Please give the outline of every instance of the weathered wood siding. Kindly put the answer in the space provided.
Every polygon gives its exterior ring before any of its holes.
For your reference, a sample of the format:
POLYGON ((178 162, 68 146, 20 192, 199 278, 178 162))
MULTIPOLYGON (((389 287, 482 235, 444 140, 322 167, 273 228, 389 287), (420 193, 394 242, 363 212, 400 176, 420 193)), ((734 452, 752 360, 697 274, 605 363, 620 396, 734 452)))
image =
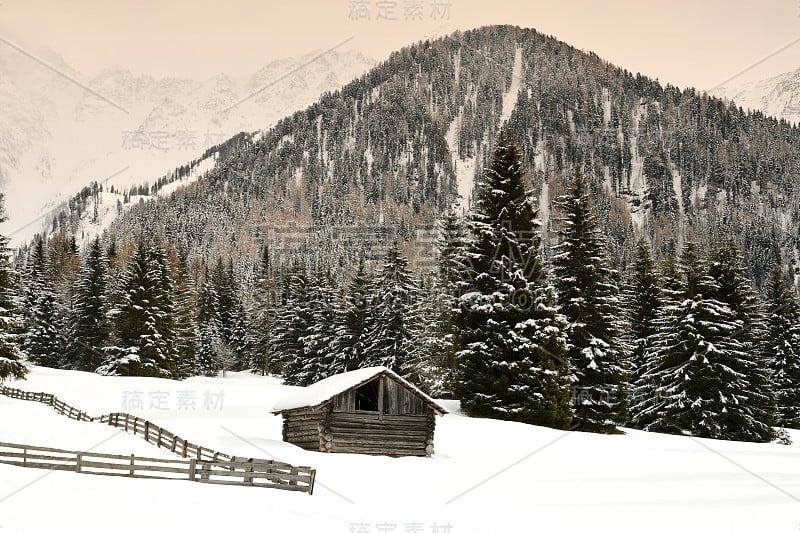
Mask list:
POLYGON ((400 383, 388 377, 384 377, 384 413, 391 415, 404 415, 408 414, 419 415, 424 415, 426 412, 426 407, 422 399, 400 383))
POLYGON ((433 437, 435 426, 435 416, 432 410, 429 414, 403 415, 380 414, 375 412, 361 411, 348 413, 333 411, 329 418, 330 451, 335 452, 398 456, 425 456, 433 453, 433 437))
POLYGON ((283 440, 296 445, 307 450, 317 451, 321 450, 321 441, 323 431, 321 427, 328 410, 320 411, 314 411, 310 409, 291 411, 283 413, 283 440))

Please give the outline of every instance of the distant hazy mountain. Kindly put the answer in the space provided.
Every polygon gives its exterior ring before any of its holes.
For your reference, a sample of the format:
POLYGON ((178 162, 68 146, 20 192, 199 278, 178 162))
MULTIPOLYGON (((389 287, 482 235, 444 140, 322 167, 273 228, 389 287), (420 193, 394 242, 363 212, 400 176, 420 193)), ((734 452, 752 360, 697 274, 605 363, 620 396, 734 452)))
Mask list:
POLYGON ((372 67, 376 63, 357 52, 329 52, 315 59, 317 53, 270 62, 249 76, 236 77, 221 73, 207 80, 163 78, 134 74, 121 67, 108 68, 91 78, 73 69, 57 56, 44 52, 35 54, 55 69, 81 83, 90 91, 68 80, 9 47, 0 47, 0 174, 0 188, 6 195, 6 206, 10 219, 0 230, 5 234, 13 233, 13 242, 22 242, 42 228, 37 218, 94 180, 119 187, 155 180, 170 170, 195 158, 208 147, 219 143, 242 131, 251 132, 271 127, 277 120, 314 102, 323 92, 336 89, 372 67))
POLYGON ((800 123, 800 69, 786 73, 764 80, 737 85, 726 86, 712 91, 714 95, 735 101, 740 106, 746 109, 760 110, 767 114, 796 123, 800 123))

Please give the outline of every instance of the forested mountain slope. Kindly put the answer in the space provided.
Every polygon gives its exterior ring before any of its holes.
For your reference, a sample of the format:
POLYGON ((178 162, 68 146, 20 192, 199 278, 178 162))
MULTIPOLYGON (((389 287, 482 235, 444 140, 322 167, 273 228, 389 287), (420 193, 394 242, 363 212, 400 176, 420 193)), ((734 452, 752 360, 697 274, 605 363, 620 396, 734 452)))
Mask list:
POLYGON ((255 262, 265 244, 287 263, 297 251, 304 262, 333 269, 354 267, 360 252, 384 245, 387 236, 400 235, 413 264, 422 269, 429 263, 433 223, 448 206, 470 191, 474 173, 482 168, 500 128, 510 128, 522 148, 529 186, 539 198, 548 243, 552 243, 557 216, 549 203, 560 194, 574 164, 582 163, 605 231, 611 237, 622 266, 627 265, 637 232, 647 235, 657 258, 673 253, 689 237, 703 246, 731 235, 743 248, 748 273, 760 286, 773 263, 793 261, 796 255, 800 165, 800 131, 787 122, 745 111, 692 89, 679 89, 627 71, 534 30, 507 26, 490 26, 403 48, 365 75, 281 121, 260 139, 242 133, 219 146, 216 166, 199 180, 167 197, 135 206, 111 226, 109 235, 119 240, 136 233, 163 234, 188 256, 233 256, 242 271, 255 262))

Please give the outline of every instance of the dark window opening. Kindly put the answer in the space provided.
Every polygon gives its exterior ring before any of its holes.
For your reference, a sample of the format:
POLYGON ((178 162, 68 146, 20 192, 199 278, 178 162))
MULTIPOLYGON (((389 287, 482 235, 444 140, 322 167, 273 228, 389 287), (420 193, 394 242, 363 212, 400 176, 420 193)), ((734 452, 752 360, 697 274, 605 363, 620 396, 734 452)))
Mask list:
POLYGON ((378 412, 379 380, 374 380, 357 388, 355 392, 355 410, 370 411, 378 412))

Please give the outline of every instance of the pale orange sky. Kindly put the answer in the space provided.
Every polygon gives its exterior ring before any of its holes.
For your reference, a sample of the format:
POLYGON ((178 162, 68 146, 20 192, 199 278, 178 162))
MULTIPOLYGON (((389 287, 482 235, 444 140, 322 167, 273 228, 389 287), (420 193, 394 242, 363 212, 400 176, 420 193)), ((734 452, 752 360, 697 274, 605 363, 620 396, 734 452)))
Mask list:
MULTIPOLYGON (((384 59, 390 51, 420 39, 489 24, 508 23, 533 28, 600 55, 618 65, 681 86, 713 87, 800 36, 800 0, 483 0, 299 0, 291 1, 247 0, 210 1, 201 0, 0 0, 0 36, 35 53, 49 47, 81 72, 91 74, 106 66, 117 64, 137 72, 165 76, 207 77, 220 72, 241 74, 253 71, 273 59, 329 48, 353 36, 343 48, 355 48, 376 59, 384 59), (370 20, 352 20, 350 11, 356 2, 368 6, 370 20), (394 6, 395 20, 376 20, 379 2, 394 6), (405 20, 405 8, 414 3, 422 3, 422 20, 405 20), (449 14, 432 15, 433 3, 449 4, 449 14)), ((800 68, 800 41, 736 80, 757 79, 800 68)))

